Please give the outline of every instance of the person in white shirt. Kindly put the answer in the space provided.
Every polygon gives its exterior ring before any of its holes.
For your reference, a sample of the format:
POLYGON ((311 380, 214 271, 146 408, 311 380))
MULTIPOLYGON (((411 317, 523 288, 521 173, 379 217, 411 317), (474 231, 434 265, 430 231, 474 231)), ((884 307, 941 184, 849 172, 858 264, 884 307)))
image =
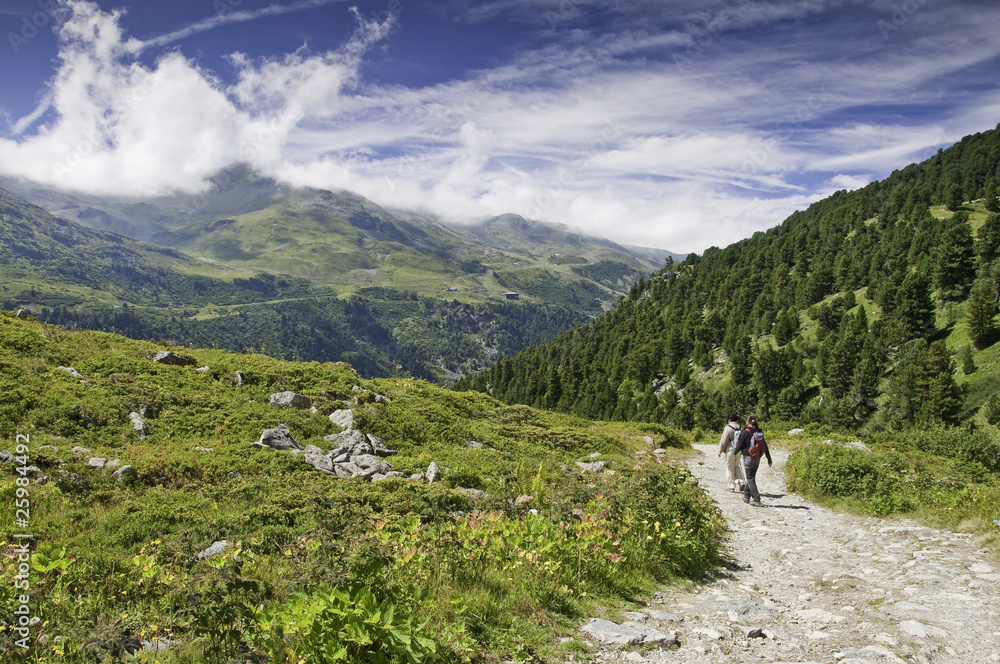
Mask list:
POLYGON ((742 470, 742 455, 736 452, 737 440, 740 432, 739 415, 734 412, 730 412, 728 422, 723 431, 720 441, 718 456, 726 455, 726 466, 727 484, 732 492, 742 492, 744 480, 742 470))

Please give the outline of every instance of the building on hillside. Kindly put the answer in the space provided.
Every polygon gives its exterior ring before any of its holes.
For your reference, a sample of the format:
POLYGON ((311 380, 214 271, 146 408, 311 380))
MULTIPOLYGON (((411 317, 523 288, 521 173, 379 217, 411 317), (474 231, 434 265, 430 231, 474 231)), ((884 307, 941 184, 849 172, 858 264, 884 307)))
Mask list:
POLYGON ((509 300, 515 300, 519 299, 519 293, 517 292, 505 292, 504 297, 509 300))

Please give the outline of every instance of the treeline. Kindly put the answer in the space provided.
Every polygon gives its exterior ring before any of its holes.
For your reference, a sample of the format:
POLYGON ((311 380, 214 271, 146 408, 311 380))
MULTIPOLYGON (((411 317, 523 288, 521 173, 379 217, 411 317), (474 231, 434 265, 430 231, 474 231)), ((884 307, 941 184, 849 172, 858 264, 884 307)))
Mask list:
MULTIPOLYGON (((116 333, 135 339, 161 340, 178 345, 221 348, 236 352, 257 351, 283 359, 306 361, 346 361, 365 377, 382 377, 400 374, 434 381, 479 370, 492 364, 496 358, 551 340, 558 331, 583 322, 584 316, 560 307, 522 303, 495 302, 473 305, 442 301, 384 289, 373 289, 345 300, 306 298, 273 303, 244 305, 232 312, 212 318, 195 317, 199 309, 169 309, 152 307, 70 308, 65 306, 45 307, 37 314, 41 321, 74 329, 91 329, 116 333)), ((15 302, 0 302, 3 308, 13 309, 15 302)))
POLYGON ((823 422, 838 427, 875 430, 915 423, 955 424, 967 418, 987 397, 980 391, 965 395, 954 379, 955 360, 943 340, 959 325, 968 331, 960 362, 966 371, 974 371, 970 340, 978 352, 994 342, 994 318, 1000 285, 1000 219, 997 196, 1000 173, 1000 130, 973 135, 928 159, 854 192, 842 191, 791 216, 780 225, 722 249, 714 247, 635 284, 616 309, 589 325, 566 332, 550 343, 502 360, 489 370, 460 381, 456 387, 484 390, 503 400, 609 420, 637 420, 716 428, 721 413, 757 409, 764 417, 823 422))

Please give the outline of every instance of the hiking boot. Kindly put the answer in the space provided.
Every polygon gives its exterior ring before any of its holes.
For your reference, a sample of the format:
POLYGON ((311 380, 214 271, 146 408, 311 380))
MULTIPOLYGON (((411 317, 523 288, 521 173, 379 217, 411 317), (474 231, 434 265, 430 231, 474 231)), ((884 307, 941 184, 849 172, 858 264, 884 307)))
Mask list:
POLYGON ((755 500, 750 503, 750 505, 756 507, 761 507, 762 505, 760 501, 759 500, 755 500))

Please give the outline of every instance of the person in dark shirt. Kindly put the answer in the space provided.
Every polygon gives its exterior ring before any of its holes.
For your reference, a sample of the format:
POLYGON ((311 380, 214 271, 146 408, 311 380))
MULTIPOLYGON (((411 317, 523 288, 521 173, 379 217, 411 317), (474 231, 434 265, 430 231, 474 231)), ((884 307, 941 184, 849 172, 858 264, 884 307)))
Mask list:
MULTIPOLYGON (((758 425, 755 414, 751 412, 746 419, 746 425, 740 433, 737 442, 736 451, 741 454, 745 473, 746 482, 743 488, 743 501, 757 507, 761 507, 760 495, 756 483, 756 475, 760 462, 760 457, 752 457, 749 452, 753 439, 753 435, 759 432, 763 435, 758 425)), ((773 465, 767 444, 762 439, 763 446, 763 455, 767 460, 769 467, 773 465)))

